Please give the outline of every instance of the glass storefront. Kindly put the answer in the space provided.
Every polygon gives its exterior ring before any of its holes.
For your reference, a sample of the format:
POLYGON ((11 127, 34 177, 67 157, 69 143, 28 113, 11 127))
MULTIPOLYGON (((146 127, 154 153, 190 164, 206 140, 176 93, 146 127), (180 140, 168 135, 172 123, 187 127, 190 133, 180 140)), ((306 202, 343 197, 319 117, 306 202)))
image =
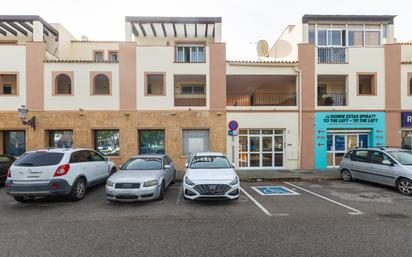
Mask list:
POLYGON ((165 154, 165 130, 139 130, 139 154, 165 154))
POLYGON ((4 149, 4 154, 12 155, 15 156, 19 156, 25 153, 26 149, 25 136, 25 132, 23 131, 3 131, 4 149))
POLYGON ((55 131, 49 131, 49 145, 50 147, 63 148, 69 148, 73 146, 73 131, 69 130, 57 130, 55 131))
POLYGON ((99 151, 101 154, 109 156, 118 156, 120 153, 120 139, 119 130, 95 130, 94 133, 95 150, 99 151))
POLYGON ((412 130, 402 130, 401 135, 401 147, 407 149, 412 149, 412 130))
POLYGON ((368 133, 344 132, 328 132, 327 137, 327 164, 328 168, 334 167, 338 167, 343 157, 346 152, 353 149, 357 147, 368 147, 368 133))
POLYGON ((284 129, 239 129, 239 168, 279 168, 283 167, 284 151, 284 129))

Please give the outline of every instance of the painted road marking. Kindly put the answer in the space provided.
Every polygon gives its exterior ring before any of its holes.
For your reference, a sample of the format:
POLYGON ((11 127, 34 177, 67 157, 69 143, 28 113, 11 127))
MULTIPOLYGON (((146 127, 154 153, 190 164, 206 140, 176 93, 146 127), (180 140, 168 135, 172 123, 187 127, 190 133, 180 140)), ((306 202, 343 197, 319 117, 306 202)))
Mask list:
POLYGON ((268 216, 272 216, 272 214, 256 200, 241 187, 242 188, 240 188, 243 193, 260 209, 268 216))
POLYGON ((328 201, 352 211, 347 214, 354 215, 360 215, 365 214, 365 213, 356 209, 331 199, 316 193, 308 190, 299 186, 293 184, 288 182, 284 182, 284 183, 294 187, 311 194, 328 201))
POLYGON ((257 186, 255 187, 250 187, 253 189, 258 193, 261 195, 266 196, 272 196, 277 195, 275 196, 282 195, 298 195, 300 194, 287 188, 282 186, 257 186))

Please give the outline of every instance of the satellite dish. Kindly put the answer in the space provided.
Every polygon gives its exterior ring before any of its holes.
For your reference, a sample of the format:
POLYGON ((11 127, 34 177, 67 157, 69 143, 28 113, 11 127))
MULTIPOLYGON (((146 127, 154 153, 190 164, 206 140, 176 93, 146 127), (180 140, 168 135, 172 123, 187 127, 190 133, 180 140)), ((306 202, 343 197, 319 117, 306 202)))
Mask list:
POLYGON ((257 53, 258 57, 267 57, 268 55, 268 51, 269 49, 268 44, 266 40, 259 40, 257 46, 257 53))

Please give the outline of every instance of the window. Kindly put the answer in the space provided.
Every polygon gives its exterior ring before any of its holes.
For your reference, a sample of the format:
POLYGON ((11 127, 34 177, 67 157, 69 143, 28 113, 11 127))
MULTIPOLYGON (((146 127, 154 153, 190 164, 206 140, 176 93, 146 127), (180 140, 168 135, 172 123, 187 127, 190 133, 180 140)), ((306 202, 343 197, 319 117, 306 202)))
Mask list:
POLYGON ((351 46, 363 46, 364 36, 364 32, 362 31, 356 30, 358 31, 352 30, 351 32, 351 29, 348 33, 348 45, 351 46))
POLYGON ((192 129, 186 129, 184 130, 183 131, 183 154, 186 155, 193 155, 194 153, 201 152, 209 151, 209 140, 210 136, 209 134, 209 130, 199 129, 200 130, 192 129))
POLYGON ((203 45, 179 45, 177 46, 176 55, 176 62, 190 62, 194 63, 198 62, 199 63, 204 62, 206 61, 205 52, 205 46, 203 45))
POLYGON ((64 74, 58 74, 55 78, 54 84, 55 86, 55 94, 71 95, 72 93, 72 80, 70 74, 62 73, 64 74))
POLYGON ((0 95, 17 95, 17 74, 0 74, 0 95))
POLYGON ((164 154, 165 152, 165 130, 139 130, 139 154, 164 154))
POLYGON ((381 32, 379 31, 365 31, 365 45, 368 46, 380 46, 381 44, 381 32))
POLYGON ((57 130, 55 131, 49 131, 49 145, 50 147, 63 148, 69 148, 73 146, 73 131, 69 130, 57 130))
POLYGON ((23 154, 26 150, 25 136, 25 132, 23 131, 5 131, 3 132, 4 138, 4 154, 12 155, 15 156, 19 156, 23 154))
POLYGON ((354 152, 351 156, 351 160, 355 161, 364 162, 368 162, 369 160, 369 156, 368 158, 369 152, 366 150, 360 150, 358 151, 354 151, 354 152))
POLYGON ((181 93, 184 94, 205 94, 205 86, 203 85, 189 85, 181 84, 181 93))
POLYGON ((118 60, 118 53, 114 51, 110 51, 112 52, 109 52, 109 60, 113 62, 117 62, 118 60))
POLYGON ((110 95, 110 80, 107 74, 99 73, 93 77, 93 94, 96 95, 110 95))
POLYGON ((94 143, 95 149, 104 155, 118 156, 120 151, 120 139, 119 130, 95 130, 94 133, 94 143))
POLYGON ((389 160, 390 162, 390 158, 385 154, 379 151, 373 151, 372 153, 371 151, 370 159, 372 163, 377 164, 383 164, 381 163, 385 160, 389 160))
POLYGON ((327 30, 318 30, 318 45, 322 46, 326 46, 327 44, 327 30))
POLYGON ((14 165, 19 166, 28 166, 32 167, 45 166, 49 166, 56 165, 60 163, 64 155, 64 153, 51 152, 43 151, 35 151, 37 152, 33 152, 25 154, 20 158, 16 161, 14 165))
POLYGON ((145 73, 145 95, 165 95, 165 73, 145 73))
POLYGON ((376 75, 374 74, 358 74, 358 95, 376 95, 376 75))
POLYGON ((315 44, 315 30, 316 28, 314 24, 310 24, 309 27, 309 43, 314 44, 315 44))
POLYGON ((96 152, 92 151, 89 151, 91 156, 92 161, 105 161, 105 158, 96 152))
POLYGON ((102 51, 94 51, 94 61, 104 61, 104 52, 102 51))
POLYGON ((84 150, 80 151, 78 151, 71 154, 70 160, 70 164, 71 163, 89 162, 92 161, 92 157, 90 153, 90 151, 84 150))

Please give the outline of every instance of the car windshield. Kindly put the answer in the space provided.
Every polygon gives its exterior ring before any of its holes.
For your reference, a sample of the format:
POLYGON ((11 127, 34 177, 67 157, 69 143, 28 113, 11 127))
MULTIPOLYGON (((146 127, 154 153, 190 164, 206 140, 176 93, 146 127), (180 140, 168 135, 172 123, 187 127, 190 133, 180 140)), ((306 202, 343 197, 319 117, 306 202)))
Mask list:
POLYGON ((33 152, 25 154, 17 160, 14 164, 14 166, 30 166, 34 167, 39 166, 50 166, 59 164, 62 159, 64 155, 63 153, 51 152, 33 152))
POLYGON ((123 165, 121 169, 124 170, 158 170, 162 169, 162 163, 160 158, 134 158, 129 160, 123 165))
POLYGON ((192 160, 190 167, 192 169, 224 169, 232 167, 226 157, 222 156, 194 156, 192 160))
POLYGON ((400 163, 403 165, 412 165, 412 152, 410 151, 390 151, 389 154, 400 163))

